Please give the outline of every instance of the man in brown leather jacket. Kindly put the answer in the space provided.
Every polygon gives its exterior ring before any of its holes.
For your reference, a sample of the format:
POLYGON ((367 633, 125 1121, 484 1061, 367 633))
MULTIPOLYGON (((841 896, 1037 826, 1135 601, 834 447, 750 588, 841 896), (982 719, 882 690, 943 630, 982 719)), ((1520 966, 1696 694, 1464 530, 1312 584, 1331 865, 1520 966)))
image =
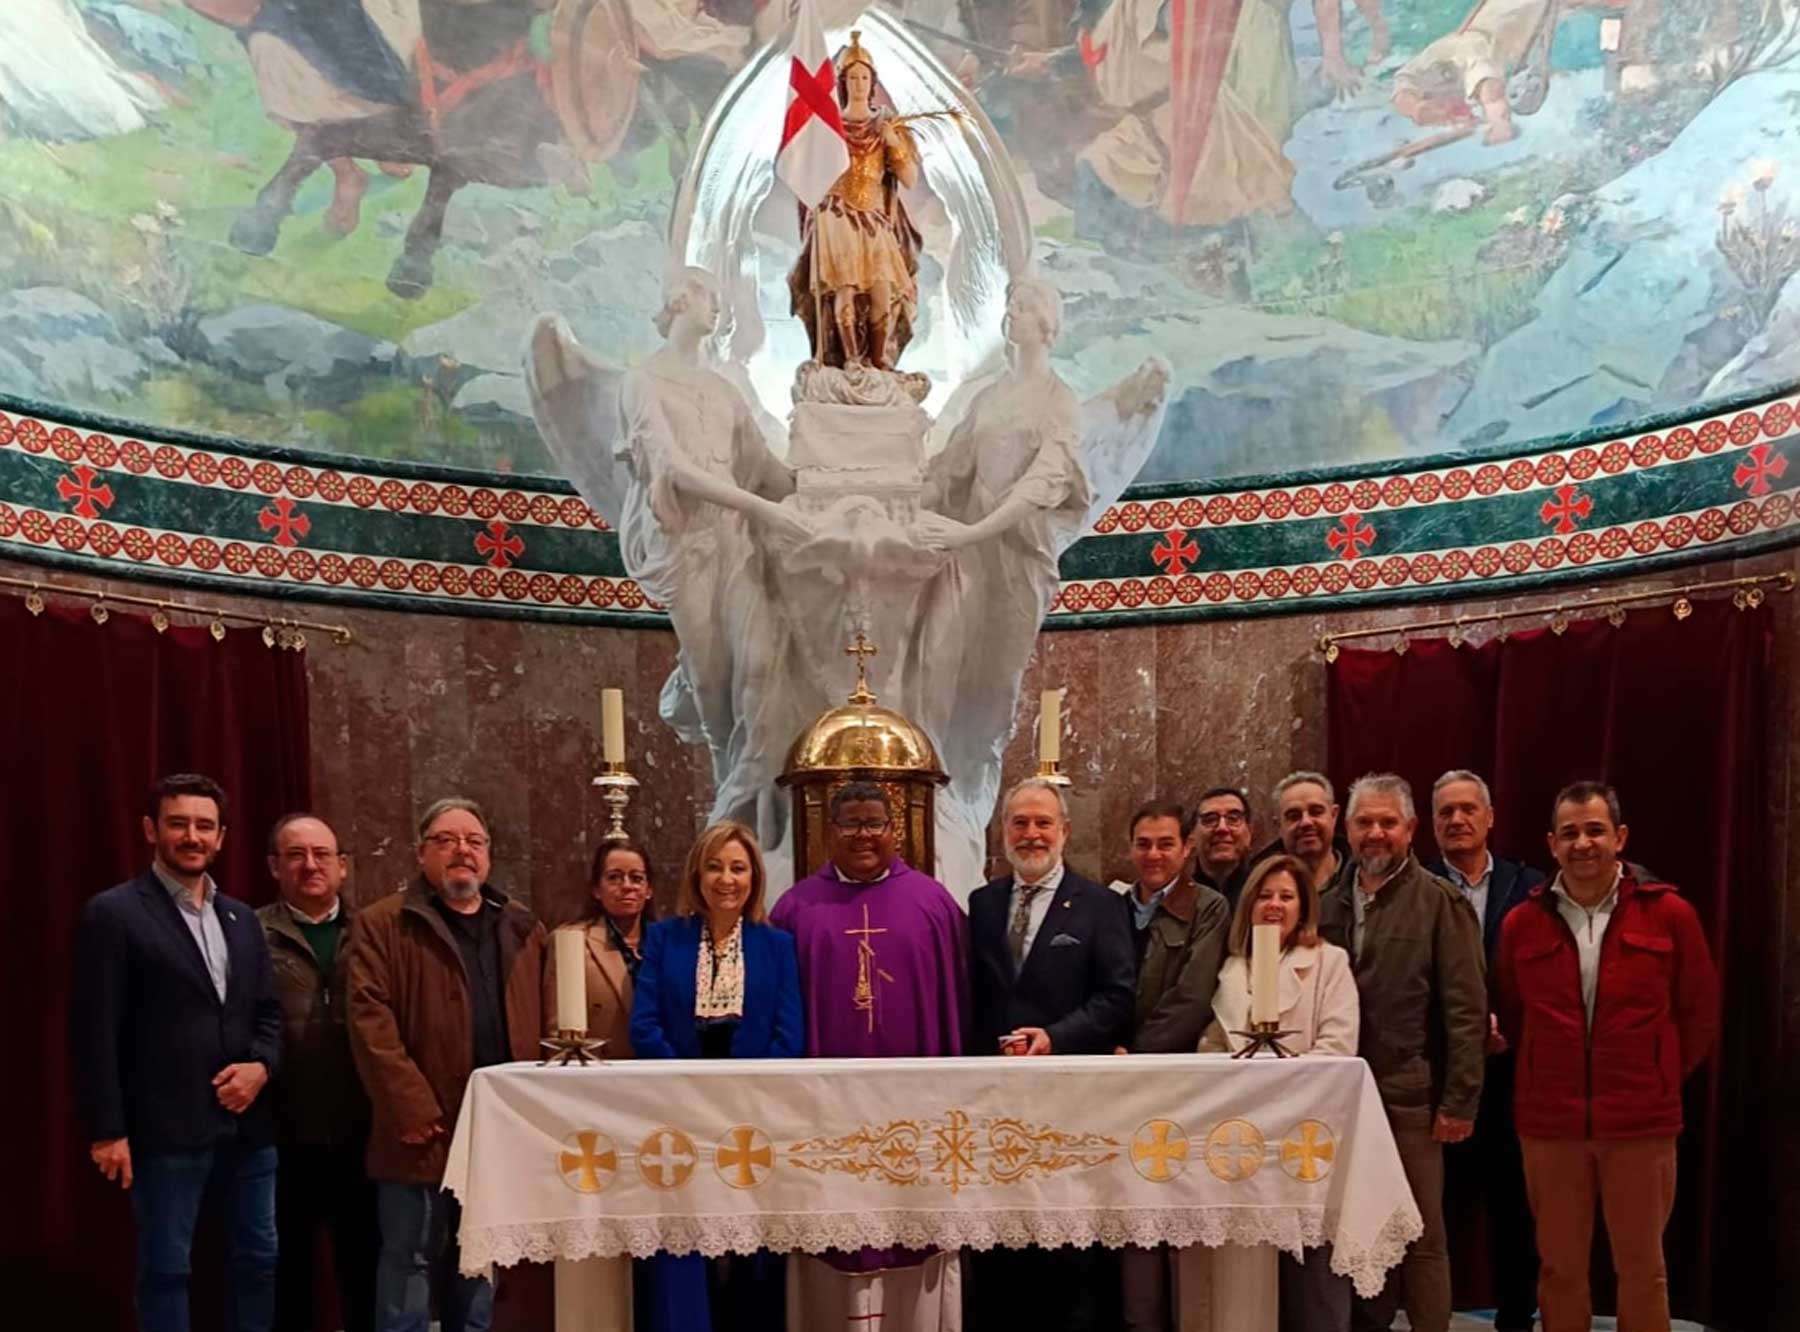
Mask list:
POLYGON ((430 806, 419 824, 419 882, 362 909, 350 946, 348 998, 352 1048, 373 1108, 368 1163, 376 1188, 382 1242, 377 1272, 377 1325, 381 1332, 424 1332, 433 1285, 441 1287, 440 1319, 445 1332, 491 1327, 494 1288, 485 1278, 462 1276, 457 1269, 458 1202, 440 1187, 452 1132, 470 1076, 480 1067, 534 1058, 539 1050, 543 929, 527 907, 488 884, 491 838, 486 817, 473 801, 449 797, 430 806))
POLYGON ((369 1123, 369 1107, 350 1052, 345 1009, 347 941, 353 912, 340 893, 350 865, 329 825, 309 813, 290 813, 277 821, 269 836, 268 864, 281 896, 258 911, 271 954, 275 991, 283 1009, 286 1058, 269 1091, 275 1112, 278 1152, 276 1219, 279 1242, 276 1281, 275 1332, 311 1332, 315 1325, 316 1258, 320 1231, 329 1232, 344 1332, 369 1332, 373 1328, 375 1263, 378 1244, 374 1194, 364 1163, 369 1123))
POLYGON ((1348 797, 1347 819, 1352 858, 1321 900, 1321 935, 1351 953, 1361 1004, 1359 1050, 1376 1079, 1425 1231, 1408 1250, 1398 1274, 1376 1300, 1356 1300, 1351 1323, 1356 1332, 1385 1332, 1402 1298, 1414 1332, 1446 1332, 1451 1314, 1450 1268, 1443 1219, 1443 1145, 1469 1137, 1479 1105, 1488 1032, 1488 1011, 1480 926, 1466 899, 1450 884, 1426 872, 1410 851, 1417 818, 1409 784, 1394 774, 1369 774, 1353 783, 1348 797))

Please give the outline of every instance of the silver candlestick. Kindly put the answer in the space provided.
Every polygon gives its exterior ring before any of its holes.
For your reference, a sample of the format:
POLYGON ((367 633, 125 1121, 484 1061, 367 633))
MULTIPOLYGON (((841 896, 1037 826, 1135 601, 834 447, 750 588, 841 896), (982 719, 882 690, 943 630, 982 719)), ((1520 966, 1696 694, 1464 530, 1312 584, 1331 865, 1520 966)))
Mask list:
POLYGON ((602 801, 607 805, 609 825, 603 836, 604 841, 628 840, 629 836, 625 826, 625 814, 639 782, 627 771, 624 762, 605 762, 601 774, 592 779, 592 785, 600 789, 602 801))

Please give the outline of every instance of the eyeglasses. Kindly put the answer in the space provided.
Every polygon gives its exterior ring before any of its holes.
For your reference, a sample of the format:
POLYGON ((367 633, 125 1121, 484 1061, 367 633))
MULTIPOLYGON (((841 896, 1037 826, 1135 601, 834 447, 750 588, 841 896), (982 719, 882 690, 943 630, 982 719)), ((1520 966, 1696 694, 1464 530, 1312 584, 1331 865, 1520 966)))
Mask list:
POLYGON ((1246 817, 1241 810, 1231 810, 1227 811, 1214 811, 1201 814, 1198 819, 1200 826, 1210 829, 1223 825, 1234 828, 1243 826, 1246 822, 1246 817))
POLYGON ((637 887, 647 886, 649 882, 647 874, 641 871, 615 871, 609 870, 602 875, 602 882, 611 885, 627 885, 637 887))
POLYGON ((844 821, 834 821, 834 827, 849 835, 863 834, 878 835, 886 830, 890 825, 891 820, 883 819, 881 820, 844 821))
POLYGON ((442 832, 429 835, 424 840, 438 851, 451 851, 460 845, 476 852, 485 851, 491 844, 490 837, 480 833, 464 834, 442 832))

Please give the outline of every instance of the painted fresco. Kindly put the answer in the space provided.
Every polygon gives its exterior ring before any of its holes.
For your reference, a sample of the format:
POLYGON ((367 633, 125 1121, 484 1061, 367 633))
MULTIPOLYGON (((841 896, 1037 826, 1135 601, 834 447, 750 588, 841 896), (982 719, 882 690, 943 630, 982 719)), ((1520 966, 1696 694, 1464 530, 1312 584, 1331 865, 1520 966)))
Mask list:
MULTIPOLYGON (((912 0, 893 9, 932 61, 971 89, 1018 172, 1039 268, 1066 294, 1061 373, 1086 394, 1154 351, 1173 364, 1178 395, 1141 481, 1200 480, 1512 445, 1800 382, 1800 213, 1800 10, 1785 0, 1135 0, 912 0)), ((778 0, 142 0, 0 1, 0 394, 142 422, 320 451, 518 472, 553 471, 531 423, 518 356, 531 317, 561 311, 587 347, 622 368, 654 348, 671 208, 711 106, 781 27, 778 0)))

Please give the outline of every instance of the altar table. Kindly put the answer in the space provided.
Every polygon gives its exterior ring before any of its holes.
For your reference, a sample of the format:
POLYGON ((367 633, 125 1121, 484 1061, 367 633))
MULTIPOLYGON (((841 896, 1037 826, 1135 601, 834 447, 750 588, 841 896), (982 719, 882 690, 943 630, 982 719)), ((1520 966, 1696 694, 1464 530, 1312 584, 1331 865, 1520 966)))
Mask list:
POLYGON ((1232 1059, 1223 1055, 1151 1056, 841 1060, 625 1061, 578 1068, 514 1064, 477 1070, 462 1102, 443 1185, 462 1201, 461 1264, 467 1274, 514 1263, 670 1252, 820 1251, 864 1246, 1269 1245, 1290 1251, 1331 1241, 1334 1269, 1372 1296, 1422 1227, 1371 1075, 1360 1058, 1232 1059))

